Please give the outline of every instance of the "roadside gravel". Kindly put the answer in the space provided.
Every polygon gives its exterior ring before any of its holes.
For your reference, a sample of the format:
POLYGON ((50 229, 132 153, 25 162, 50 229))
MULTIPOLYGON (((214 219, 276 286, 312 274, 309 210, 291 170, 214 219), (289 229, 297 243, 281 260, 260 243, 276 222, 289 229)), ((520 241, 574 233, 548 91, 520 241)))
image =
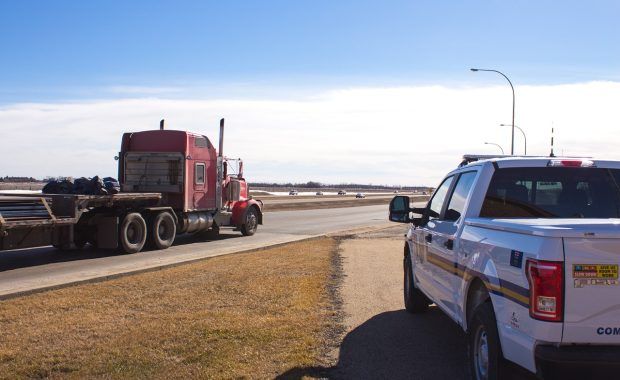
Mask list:
POLYGON ((405 312, 402 299, 402 281, 403 237, 407 227, 400 225, 341 241, 340 250, 344 276, 341 290, 346 334, 342 340, 338 354, 338 363, 332 372, 331 378, 346 379, 466 379, 465 336, 461 329, 433 305, 427 313, 415 315, 405 312))

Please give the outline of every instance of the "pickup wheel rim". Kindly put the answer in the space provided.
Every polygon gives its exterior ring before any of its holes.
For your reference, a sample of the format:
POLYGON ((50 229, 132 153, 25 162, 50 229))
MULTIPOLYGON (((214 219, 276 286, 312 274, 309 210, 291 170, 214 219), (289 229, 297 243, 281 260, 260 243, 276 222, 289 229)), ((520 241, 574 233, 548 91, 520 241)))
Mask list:
POLYGON ((487 337, 487 333, 483 326, 479 326, 478 330, 476 331, 475 342, 474 361, 475 359, 476 378, 479 380, 483 380, 488 378, 489 359, 488 342, 487 337))

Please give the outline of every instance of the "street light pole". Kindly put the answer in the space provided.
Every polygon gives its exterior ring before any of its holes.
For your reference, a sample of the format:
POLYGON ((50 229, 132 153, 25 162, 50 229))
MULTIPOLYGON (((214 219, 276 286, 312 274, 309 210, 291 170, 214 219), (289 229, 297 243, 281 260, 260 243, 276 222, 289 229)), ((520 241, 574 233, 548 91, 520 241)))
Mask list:
MULTIPOLYGON (((527 155, 527 140, 526 135, 522 128, 518 127, 520 126, 515 125, 514 127, 520 130, 523 136, 524 140, 524 155, 527 155)), ((510 126, 512 125, 506 124, 500 124, 500 126, 510 126)))
POLYGON ((514 132, 515 126, 514 122, 515 116, 515 96, 514 87, 512 83, 508 77, 500 71, 492 69, 486 69, 472 68, 470 69, 472 72, 483 71, 490 72, 494 72, 499 74, 503 76, 508 82, 509 83, 512 90, 513 99, 512 104, 512 129, 511 150, 511 155, 514 155, 514 132))
POLYGON ((503 149, 499 144, 490 142, 484 142, 484 144, 489 145, 493 145, 498 147, 501 151, 502 155, 504 155, 505 154, 503 149))

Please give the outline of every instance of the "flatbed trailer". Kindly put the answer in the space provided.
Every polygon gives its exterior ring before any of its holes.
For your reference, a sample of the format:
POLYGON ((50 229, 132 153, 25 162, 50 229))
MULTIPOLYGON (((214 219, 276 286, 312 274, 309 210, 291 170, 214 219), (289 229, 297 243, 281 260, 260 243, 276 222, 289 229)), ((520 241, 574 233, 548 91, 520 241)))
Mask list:
POLYGON ((118 238, 111 235, 118 235, 108 227, 118 223, 117 218, 130 211, 149 212, 163 209, 157 205, 161 198, 160 193, 120 193, 112 195, 37 194, 26 194, 14 195, 0 194, 0 250, 7 250, 52 245, 58 248, 69 248, 73 245, 80 246, 88 242, 101 248, 118 248, 118 238), (88 225, 98 227, 95 232, 98 236, 88 233, 88 225), (92 222, 96 215, 99 221, 92 222))

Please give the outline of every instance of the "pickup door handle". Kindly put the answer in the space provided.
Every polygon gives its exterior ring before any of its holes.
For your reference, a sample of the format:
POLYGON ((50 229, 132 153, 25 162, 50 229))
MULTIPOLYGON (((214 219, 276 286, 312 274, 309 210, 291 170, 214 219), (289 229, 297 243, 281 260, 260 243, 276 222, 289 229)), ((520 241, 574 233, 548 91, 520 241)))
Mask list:
POLYGON ((452 250, 454 245, 454 241, 451 239, 449 239, 445 241, 444 245, 448 250, 452 250))
POLYGON ((431 243, 432 241, 432 234, 428 234, 424 236, 426 237, 425 238, 426 242, 431 243))

